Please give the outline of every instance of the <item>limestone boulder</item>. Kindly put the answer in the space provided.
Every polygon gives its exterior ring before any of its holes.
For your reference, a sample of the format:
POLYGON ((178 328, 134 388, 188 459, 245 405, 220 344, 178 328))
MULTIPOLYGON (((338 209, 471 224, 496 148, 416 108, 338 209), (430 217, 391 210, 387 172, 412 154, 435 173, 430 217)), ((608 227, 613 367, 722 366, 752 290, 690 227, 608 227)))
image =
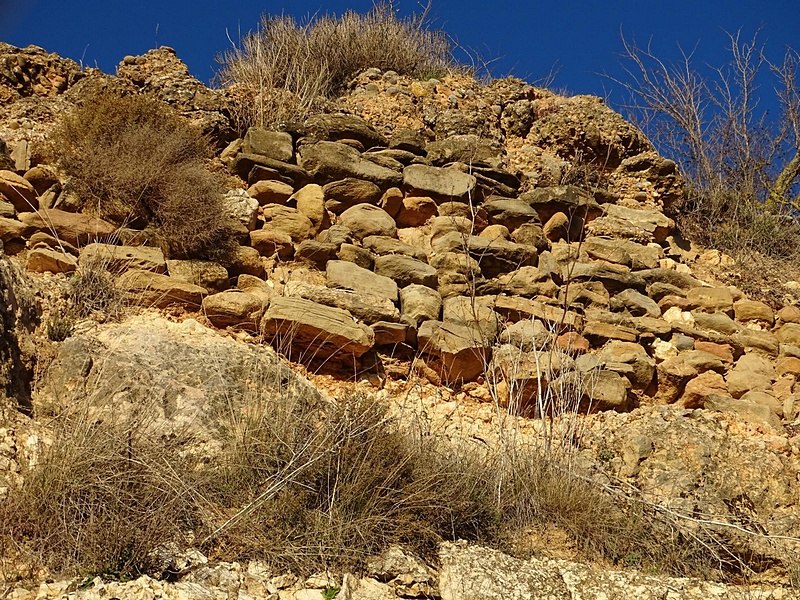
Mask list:
POLYGON ((323 188, 326 208, 335 214, 340 214, 350 208, 359 204, 367 204, 378 205, 382 196, 381 190, 375 183, 353 178, 347 178, 326 184, 323 188))
POLYGON ((461 324, 473 330, 473 335, 476 339, 491 343, 497 338, 501 327, 502 320, 500 316, 493 308, 492 298, 484 297, 455 296, 447 299, 443 302, 442 321, 461 324))
POLYGON ((536 266, 538 255, 535 247, 525 246, 504 240, 488 239, 473 235, 464 235, 457 232, 450 232, 432 242, 433 250, 438 253, 457 252, 466 252, 479 263, 482 274, 489 279, 504 273, 509 273, 525 266, 536 266))
POLYGON ((33 185, 25 179, 12 171, 6 170, 0 170, 0 196, 4 196, 14 207, 17 212, 22 213, 34 211, 38 210, 39 206, 37 193, 33 185))
POLYGON ((730 289, 723 287, 698 287, 689 290, 686 296, 686 308, 690 310, 695 310, 706 313, 724 313, 730 316, 734 315, 733 307, 734 299, 730 289))
POLYGON ((312 238, 315 234, 315 227, 311 220, 305 215, 295 208, 276 205, 267 205, 262 210, 262 216, 264 220, 264 229, 289 235, 289 236, 294 243, 298 243, 306 239, 312 238))
POLYGON ((327 261, 336 257, 339 248, 336 244, 311 240, 305 240, 296 246, 294 256, 295 260, 309 263, 324 267, 327 261))
POLYGON ((631 316, 638 317, 645 316, 653 318, 661 318, 661 310, 658 304, 649 297, 633 289, 628 288, 623 290, 614 296, 610 302, 611 311, 627 311, 631 316))
POLYGON ((166 264, 170 277, 188 283, 202 287, 211 292, 215 291, 221 292, 230 288, 230 280, 228 271, 224 266, 214 261, 194 260, 167 260, 166 264))
POLYGON ((291 197, 289 201, 294 203, 299 213, 308 218, 312 225, 312 234, 316 235, 323 230, 327 229, 331 224, 329 216, 325 206, 324 193, 322 187, 316 184, 309 184, 300 189, 291 197))
POLYGON ((432 197, 442 202, 453 200, 465 200, 474 192, 476 184, 476 178, 469 174, 453 169, 436 167, 416 164, 405 167, 403 171, 403 187, 414 195, 432 197))
POLYGON ((400 289, 400 298, 401 314, 403 318, 407 323, 412 323, 416 328, 423 322, 429 320, 436 321, 440 319, 442 304, 442 298, 436 290, 424 285, 416 284, 411 284, 400 289))
POLYGON ((67 212, 56 209, 49 209, 36 212, 25 212, 18 215, 19 220, 39 231, 50 233, 54 232, 57 237, 75 246, 83 246, 94 241, 103 241, 111 237, 118 230, 115 226, 101 219, 84 214, 67 212))
POLYGON ((247 191, 239 189, 229 190, 223 197, 223 205, 229 217, 243 226, 247 231, 251 231, 256 228, 259 204, 258 200, 250 196, 247 191))
POLYGON ((91 243, 80 250, 79 264, 83 267, 87 265, 98 265, 107 270, 114 273, 120 273, 130 269, 149 271, 162 274, 166 272, 166 261, 163 253, 160 248, 141 246, 118 246, 110 244, 96 243, 91 243))
POLYGON ((31 225, 22 222, 14 218, 0 217, 0 240, 5 243, 15 240, 21 240, 30 236, 37 231, 37 228, 31 225))
POLYGON ((555 297, 559 289, 550 277, 549 273, 542 271, 536 267, 530 266, 525 266, 512 272, 503 274, 498 276, 497 280, 506 292, 512 295, 516 295, 533 298, 539 296, 546 296, 555 297))
POLYGON ((287 260, 291 259, 294 253, 293 239, 289 233, 268 228, 264 228, 250 232, 250 246, 261 256, 269 257, 275 255, 283 260, 287 260))
POLYGON ((442 376, 445 382, 449 384, 471 381, 482 375, 491 357, 491 346, 476 338, 474 329, 463 325, 430 320, 422 323, 419 328, 417 336, 419 349, 424 353, 432 355, 441 362, 442 376))
POLYGON ((403 199, 403 203, 395 217, 398 227, 419 227, 423 225, 437 214, 437 206, 435 201, 431 198, 423 196, 408 196, 403 199))
POLYGON ((599 216, 602 212, 601 208, 589 192, 576 186, 566 185, 540 188, 536 188, 521 195, 520 200, 524 202, 538 214, 540 222, 545 223, 558 213, 564 214, 570 219, 577 216, 582 220, 588 220, 599 216))
POLYGON ((327 306, 338 308, 348 311, 354 317, 368 325, 380 322, 398 322, 400 314, 392 301, 380 295, 366 292, 358 292, 321 286, 298 282, 290 282, 286 284, 284 292, 286 296, 302 298, 327 306))
POLYGON ((243 140, 242 151, 248 154, 254 154, 263 156, 287 163, 292 162, 294 155, 293 141, 290 133, 273 131, 258 127, 250 127, 246 133, 243 140))
POLYGON ((362 157, 358 150, 342 143, 322 141, 315 144, 304 145, 299 150, 299 165, 313 175, 317 182, 322 184, 349 178, 359 179, 371 182, 382 188, 396 187, 402 183, 403 175, 392 169, 380 166, 362 157))
POLYGON ((625 412, 630 409, 631 403, 629 396, 630 383, 627 378, 613 371, 601 369, 592 371, 582 376, 583 396, 592 410, 625 412))
POLYGON ((673 220, 656 210, 630 208, 614 204, 602 204, 603 215, 592 221, 588 228, 592 234, 598 236, 606 236, 631 240, 646 244, 651 242, 660 243, 664 242, 671 233, 675 225, 673 220))
POLYGON ((362 241, 362 246, 379 256, 392 254, 408 256, 420 261, 426 261, 427 257, 425 251, 416 246, 405 243, 395 238, 384 236, 367 236, 362 241))
POLYGON ((393 218, 381 208, 370 204, 359 204, 348 209, 339 216, 339 223, 349 229, 353 234, 355 238, 360 240, 369 236, 375 236, 396 237, 397 233, 397 227, 393 218))
POLYGON ((306 135, 319 140, 329 140, 333 141, 344 140, 357 140, 366 150, 376 146, 387 146, 387 140, 375 128, 362 118, 356 115, 340 113, 314 115, 305 122, 306 135))
POLYGON ((444 139, 438 140, 428 143, 425 147, 428 159, 436 166, 443 166, 449 163, 458 162, 474 166, 498 167, 502 165, 505 153, 502 145, 492 140, 484 139, 474 134, 448 136, 444 139))
POLYGON ((540 224, 538 213, 529 203, 521 199, 506 198, 494 196, 491 196, 483 202, 483 207, 489 217, 490 224, 498 224, 506 226, 512 233, 522 225, 527 223, 540 224))
POLYGON ((250 185, 261 179, 276 179, 291 184, 295 190, 313 181, 311 175, 301 167, 261 155, 242 153, 238 153, 228 166, 231 173, 237 175, 250 185))
POLYGON ((335 260, 327 262, 326 271, 327 287, 375 294, 394 302, 398 301, 398 284, 390 278, 375 273, 348 261, 335 260))
POLYGON ((762 302, 746 299, 742 299, 735 302, 733 306, 736 321, 745 323, 750 322, 761 322, 771 327, 775 320, 775 313, 768 305, 762 302))
POLYGON ((705 407, 705 399, 709 396, 727 396, 727 387, 723 376, 713 371, 706 371, 689 380, 686 384, 684 391, 678 401, 681 406, 692 409, 705 407))
POLYGON ((553 340, 553 333, 546 327, 542 321, 535 319, 528 320, 521 320, 511 324, 502 330, 499 336, 499 341, 504 344, 509 344, 519 348, 524 351, 529 352, 534 350, 539 351, 544 351, 548 349, 553 340))
POLYGON ((192 310, 197 310, 201 305, 203 297, 207 295, 206 289, 202 287, 160 274, 148 271, 134 270, 128 270, 120 275, 116 282, 116 286, 124 293, 127 300, 130 304, 154 308, 165 308, 171 305, 176 305, 192 310))
POLYGON ((616 370, 613 365, 625 365, 630 368, 623 371, 634 389, 643 390, 649 386, 653 379, 656 368, 655 360, 648 355, 646 351, 640 344, 614 340, 606 344, 597 355, 608 370, 616 370))
POLYGON ((290 354, 292 358, 306 361, 329 358, 338 355, 350 355, 358 358, 374 346, 374 333, 370 328, 355 321, 350 313, 342 309, 325 306, 303 298, 293 297, 277 297, 272 300, 261 321, 261 328, 264 335, 283 351, 290 354))
POLYGON ((46 272, 57 273, 72 273, 76 271, 78 266, 78 262, 75 257, 69 254, 47 248, 35 248, 28 253, 26 264, 26 268, 32 272, 42 273, 46 272))
POLYGON ((710 395, 705 398, 704 406, 705 410, 716 411, 731 414, 740 420, 757 425, 767 425, 772 427, 778 431, 782 429, 780 420, 767 405, 741 399, 737 399, 721 395, 710 395))
POLYGON ((261 180, 254 183, 248 188, 247 193, 256 200, 259 206, 264 206, 270 204, 287 205, 293 193, 293 187, 285 182, 274 180, 261 180))
POLYGON ((228 327, 257 332, 259 318, 264 309, 263 301, 255 296, 239 290, 229 290, 207 296, 202 300, 201 311, 215 327, 222 328, 228 327))
POLYGON ((401 287, 416 284, 424 285, 433 289, 438 288, 438 274, 436 269, 426 263, 404 255, 383 255, 375 258, 374 267, 375 273, 392 279, 401 287))

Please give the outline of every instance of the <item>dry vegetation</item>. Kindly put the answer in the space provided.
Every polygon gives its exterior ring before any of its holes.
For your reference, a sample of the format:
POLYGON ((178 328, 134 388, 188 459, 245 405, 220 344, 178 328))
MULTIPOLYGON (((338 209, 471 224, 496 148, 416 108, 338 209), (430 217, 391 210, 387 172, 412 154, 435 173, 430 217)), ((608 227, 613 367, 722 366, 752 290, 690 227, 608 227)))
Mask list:
POLYGON ((323 101, 341 92, 353 76, 363 69, 373 67, 419 77, 440 76, 455 67, 448 38, 444 32, 429 28, 426 13, 400 19, 391 3, 379 2, 365 15, 350 10, 339 16, 326 14, 313 16, 305 21, 297 21, 292 16, 264 14, 258 30, 245 36, 229 50, 218 57, 221 68, 217 80, 224 85, 237 84, 245 96, 241 104, 240 119, 244 128, 253 125, 272 125, 304 119, 323 101))
POLYGON ((800 86, 797 78, 800 56, 796 50, 789 48, 780 63, 770 63, 756 34, 748 41, 738 33, 729 35, 731 62, 719 68, 698 67, 691 54, 685 54, 679 63, 670 63, 656 55, 649 46, 643 48, 623 39, 629 79, 619 82, 631 95, 629 115, 665 155, 676 161, 687 179, 687 202, 676 215, 682 230, 705 244, 728 252, 737 258, 746 260, 755 255, 795 261, 799 258, 800 234, 797 218, 800 207, 800 86), (771 114, 761 102, 764 88, 773 90, 779 114, 771 114), (765 81, 763 71, 772 72, 772 81, 765 81))
POLYGON ((553 526, 563 531, 584 557, 656 571, 723 577, 741 572, 745 565, 731 543, 713 532, 690 528, 662 517, 644 503, 599 486, 575 468, 565 443, 547 447, 525 443, 508 434, 499 446, 447 439, 424 427, 404 428, 388 417, 385 408, 365 398, 352 396, 332 405, 319 397, 284 392, 276 396, 253 389, 220 410, 220 454, 203 459, 192 450, 193 438, 158 420, 156 403, 127 412, 116 407, 99 408, 88 401, 73 402, 54 418, 53 443, 0 509, 0 565, 5 565, 7 581, 26 574, 7 570, 9 564, 27 563, 33 571, 44 566, 52 573, 129 578, 145 572, 162 577, 169 568, 170 548, 194 545, 215 558, 229 560, 265 559, 273 566, 307 574, 325 566, 333 570, 358 568, 368 556, 398 543, 434 561, 439 540, 472 540, 524 555, 531 551, 530 534, 553 526))
POLYGON ((112 92, 100 92, 92 95, 65 117, 52 135, 52 146, 63 169, 73 178, 71 183, 84 202, 84 209, 120 225, 151 228, 157 241, 170 257, 214 258, 223 259, 234 249, 233 233, 222 204, 222 184, 206 167, 204 161, 210 155, 206 140, 165 103, 145 95, 119 95, 112 92))

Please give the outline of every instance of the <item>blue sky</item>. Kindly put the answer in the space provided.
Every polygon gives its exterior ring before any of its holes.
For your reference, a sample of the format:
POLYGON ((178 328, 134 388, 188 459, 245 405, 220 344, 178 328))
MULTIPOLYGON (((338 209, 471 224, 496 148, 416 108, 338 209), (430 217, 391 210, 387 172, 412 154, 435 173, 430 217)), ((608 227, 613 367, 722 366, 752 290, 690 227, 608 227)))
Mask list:
MULTIPOLYGON (((512 74, 534 82, 555 68, 559 70, 553 86, 574 93, 587 93, 616 98, 618 87, 599 73, 620 74, 621 31, 641 44, 651 40, 657 53, 667 57, 676 56, 677 45, 694 51, 698 63, 720 64, 725 58, 725 32, 740 29, 748 36, 761 26, 761 38, 774 60, 780 58, 786 45, 800 47, 800 0, 718 0, 690 1, 686 0, 518 1, 434 0, 431 11, 435 25, 444 29, 463 46, 479 51, 485 58, 498 59, 491 64, 495 77, 512 74)), ((174 0, 128 2, 77 0, 0 0, 0 40, 19 46, 35 44, 111 73, 125 54, 140 54, 157 44, 173 46, 195 76, 207 83, 213 75, 215 54, 229 46, 228 38, 256 27, 261 12, 287 13, 300 17, 316 12, 341 12, 349 8, 364 12, 372 6, 371 0, 332 1, 297 0, 289 4, 267 1, 174 0)), ((420 4, 409 0, 395 0, 401 15, 420 9, 420 4)))

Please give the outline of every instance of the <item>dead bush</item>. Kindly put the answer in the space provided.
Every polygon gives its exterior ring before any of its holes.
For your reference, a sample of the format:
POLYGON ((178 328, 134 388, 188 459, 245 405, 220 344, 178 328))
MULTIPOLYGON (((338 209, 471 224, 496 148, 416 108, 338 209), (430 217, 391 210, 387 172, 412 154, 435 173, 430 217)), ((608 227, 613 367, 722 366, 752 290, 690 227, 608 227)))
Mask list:
POLYGON ((686 203, 675 216, 681 227, 700 242, 723 250, 737 257, 747 258, 756 253, 779 260, 798 258, 797 249, 800 245, 800 232, 796 220, 800 206, 800 88, 797 81, 800 53, 789 47, 780 63, 770 63, 757 33, 748 41, 738 32, 729 36, 730 63, 718 68, 696 66, 691 55, 684 53, 677 63, 668 62, 655 54, 649 46, 641 47, 623 38, 628 78, 618 81, 630 94, 629 117, 637 123, 663 153, 677 162, 687 180, 686 203), (780 110, 771 112, 761 103, 760 78, 763 70, 772 71, 774 99, 780 110))
POLYGON ((379 2, 365 15, 350 10, 339 16, 326 14, 313 16, 304 22, 298 22, 292 16, 263 14, 258 30, 243 37, 238 45, 218 56, 221 68, 216 78, 221 85, 238 84, 244 88, 247 102, 251 102, 252 112, 246 119, 250 125, 274 124, 306 118, 320 101, 340 93, 352 77, 362 70, 372 67, 425 78, 440 76, 455 67, 448 38, 444 32, 428 27, 427 9, 421 14, 401 19, 390 2, 379 2))
POLYGON ((500 518, 491 490, 491 475, 483 463, 470 460, 433 439, 413 439, 387 416, 384 407, 361 398, 349 398, 334 406, 303 398, 291 398, 264 403, 255 411, 251 402, 245 412, 232 413, 227 425, 230 452, 212 478, 212 491, 206 494, 217 502, 223 515, 234 514, 219 525, 206 541, 210 547, 246 556, 257 556, 299 572, 311 572, 322 564, 334 567, 355 567, 368 556, 398 542, 432 558, 440 539, 489 539, 500 518))
POLYGON ((92 260, 84 261, 78 270, 69 280, 67 287, 67 295, 70 310, 75 317, 80 318, 91 317, 114 320, 118 320, 123 316, 127 304, 123 293, 115 284, 113 275, 107 270, 105 262, 100 257, 92 260))
POLYGON ((153 226, 160 244, 169 256, 180 257, 223 259, 233 251, 235 243, 229 218, 223 208, 221 181, 205 167, 204 160, 210 154, 206 140, 166 104, 147 95, 120 95, 106 90, 91 95, 64 117, 52 134, 51 143, 59 163, 72 178, 72 185, 84 202, 83 210, 94 213, 117 224, 135 227, 153 226))
POLYGON ((53 441, 30 472, 26 473, 22 489, 12 491, 0 507, 0 559, 13 559, 15 564, 26 563, 34 574, 41 566, 53 573, 100 574, 109 577, 133 577, 143 573, 161 572, 155 550, 171 543, 185 544, 187 534, 193 527, 195 500, 189 483, 193 469, 187 450, 191 441, 187 437, 159 431, 145 409, 127 416, 117 407, 100 410, 83 403, 69 408, 54 420, 53 441))

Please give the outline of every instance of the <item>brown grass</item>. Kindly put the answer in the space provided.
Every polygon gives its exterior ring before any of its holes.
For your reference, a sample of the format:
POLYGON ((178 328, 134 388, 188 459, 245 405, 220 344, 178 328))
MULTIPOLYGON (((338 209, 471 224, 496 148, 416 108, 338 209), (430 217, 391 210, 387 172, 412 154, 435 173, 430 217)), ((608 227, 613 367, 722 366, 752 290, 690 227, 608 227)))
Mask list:
POLYGON ((165 103, 145 95, 122 96, 102 90, 91 95, 64 117, 52 135, 51 144, 59 163, 72 178, 73 187, 84 201, 83 208, 117 224, 138 227, 152 226, 156 230, 159 242, 168 255, 174 257, 218 258, 227 256, 234 248, 233 232, 222 204, 222 186, 220 180, 205 167, 204 161, 210 152, 205 139, 165 103))
MULTIPOLYGON (((450 440, 422 426, 404 429, 376 402, 355 395, 332 403, 314 394, 293 392, 278 376, 273 376, 220 408, 216 435, 223 450, 203 464, 192 458, 191 439, 158 420, 156 404, 136 408, 107 405, 105 410, 78 402, 54 418, 53 444, 0 508, 0 564, 26 562, 33 570, 44 565, 54 573, 131 577, 143 572, 161 574, 166 566, 157 559, 162 548, 196 546, 214 559, 243 561, 258 558, 299 574, 358 568, 367 557, 398 543, 435 562, 439 541, 465 539, 522 554, 532 551, 528 531, 554 529, 564 532, 580 557, 673 574, 725 577, 746 572, 750 558, 737 543, 714 531, 675 520, 627 492, 603 485, 578 469, 568 452, 524 443, 511 434, 498 444, 487 445, 473 440, 450 440)), ((5 572, 6 580, 27 574, 5 572)))
POLYGON ((440 76, 454 67, 449 40, 444 32, 429 28, 426 9, 422 14, 400 19, 390 2, 379 2, 365 15, 350 10, 341 15, 315 15, 305 21, 297 21, 292 16, 263 14, 258 30, 243 37, 238 45, 217 57, 221 67, 217 80, 223 85, 239 84, 253 110, 247 117, 248 124, 261 126, 304 119, 323 99, 330 98, 341 92, 353 76, 364 69, 372 67, 420 77, 440 76))
MULTIPOLYGON (((159 432, 146 408, 135 415, 122 415, 118 407, 100 410, 82 403, 67 409, 54 420, 52 445, 46 449, 36 467, 26 475, 22 489, 12 492, 0 509, 0 558, 14 558, 28 564, 33 570, 43 567, 55 573, 100 574, 110 577, 131 577, 143 572, 160 572, 154 551, 171 542, 185 542, 193 517, 193 496, 188 484, 192 461, 184 453, 190 441, 187 437, 159 432)), ((8 580, 26 573, 3 573, 8 580)))

